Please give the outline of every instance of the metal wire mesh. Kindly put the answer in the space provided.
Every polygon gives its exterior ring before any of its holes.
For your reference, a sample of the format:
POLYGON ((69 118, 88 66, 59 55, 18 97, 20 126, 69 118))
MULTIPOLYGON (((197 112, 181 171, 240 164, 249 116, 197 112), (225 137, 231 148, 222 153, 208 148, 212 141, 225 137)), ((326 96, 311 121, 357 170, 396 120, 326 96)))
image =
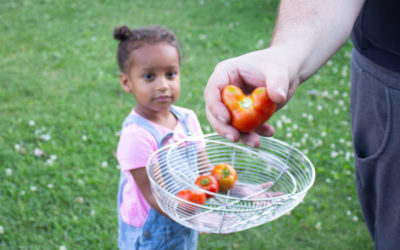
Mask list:
POLYGON ((261 146, 257 149, 229 141, 216 134, 209 134, 202 138, 194 137, 189 137, 184 140, 171 144, 160 149, 151 156, 146 167, 154 197, 163 211, 180 224, 199 231, 215 233, 227 233, 245 230, 271 221, 287 213, 298 205, 303 199, 309 189, 313 184, 315 177, 314 167, 307 157, 297 149, 281 141, 271 138, 261 138, 261 146), (202 174, 209 174, 215 165, 221 163, 227 163, 234 167, 237 172, 238 179, 234 187, 226 193, 212 193, 204 191, 215 196, 207 200, 204 205, 200 205, 186 201, 176 196, 179 191, 185 189, 201 190, 194 184, 197 177, 202 174))

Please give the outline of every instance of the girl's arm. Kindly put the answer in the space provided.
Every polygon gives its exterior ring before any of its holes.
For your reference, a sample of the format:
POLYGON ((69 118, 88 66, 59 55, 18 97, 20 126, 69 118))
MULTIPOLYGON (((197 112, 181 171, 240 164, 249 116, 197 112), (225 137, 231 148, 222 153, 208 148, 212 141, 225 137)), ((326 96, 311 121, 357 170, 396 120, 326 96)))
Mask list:
POLYGON ((153 209, 154 209, 159 213, 169 218, 161 209, 157 203, 152 193, 152 192, 149 179, 147 175, 146 168, 144 167, 140 167, 142 168, 137 168, 130 171, 132 175, 142 194, 153 209))

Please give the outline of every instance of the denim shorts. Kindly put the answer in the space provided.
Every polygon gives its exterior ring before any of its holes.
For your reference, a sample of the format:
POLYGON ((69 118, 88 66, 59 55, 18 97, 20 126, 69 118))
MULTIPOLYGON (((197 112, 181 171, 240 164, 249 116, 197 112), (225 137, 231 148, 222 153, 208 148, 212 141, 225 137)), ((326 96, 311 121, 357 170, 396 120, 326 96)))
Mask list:
MULTIPOLYGON (((160 214, 152 208, 151 208, 144 224, 142 227, 137 227, 127 224, 123 221, 118 210, 119 229, 118 245, 120 250, 140 250, 154 250, 152 249, 162 250, 166 249, 171 250, 194 250, 197 248, 198 232, 188 228, 160 214)), ((125 183, 125 178, 124 174, 121 174, 120 187, 121 185, 120 192, 118 196, 118 202, 120 205, 121 199, 121 191, 125 183)))

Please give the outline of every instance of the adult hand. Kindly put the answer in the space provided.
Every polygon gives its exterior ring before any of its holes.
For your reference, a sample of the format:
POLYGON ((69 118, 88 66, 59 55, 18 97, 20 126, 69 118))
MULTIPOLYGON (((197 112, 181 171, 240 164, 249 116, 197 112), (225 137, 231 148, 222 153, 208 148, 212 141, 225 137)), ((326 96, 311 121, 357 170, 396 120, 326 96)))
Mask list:
POLYGON ((257 87, 267 87, 268 94, 271 100, 278 105, 278 109, 285 105, 293 94, 300 82, 293 72, 296 72, 294 61, 283 49, 277 48, 271 48, 263 50, 255 51, 238 57, 229 59, 218 63, 208 81, 204 94, 206 105, 206 112, 208 120, 217 133, 226 138, 235 142, 240 140, 250 146, 254 147, 258 147, 260 143, 259 135, 264 136, 272 136, 274 133, 274 129, 270 124, 265 124, 261 126, 253 132, 247 133, 241 133, 230 124, 231 118, 228 110, 221 100, 221 92, 224 87, 228 85, 237 85, 247 94, 257 87))

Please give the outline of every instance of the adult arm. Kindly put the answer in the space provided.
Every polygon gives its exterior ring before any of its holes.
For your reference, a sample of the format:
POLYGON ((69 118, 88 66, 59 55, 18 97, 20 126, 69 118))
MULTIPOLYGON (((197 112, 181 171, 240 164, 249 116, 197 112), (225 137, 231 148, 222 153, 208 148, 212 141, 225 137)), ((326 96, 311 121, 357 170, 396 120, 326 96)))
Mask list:
POLYGON ((258 134, 265 136, 273 136, 274 130, 271 125, 265 124, 255 131, 247 134, 242 134, 230 125, 230 117, 229 112, 222 102, 220 94, 223 88, 229 84, 235 84, 248 91, 260 86, 266 86, 271 99, 278 104, 278 109, 286 104, 293 95, 298 85, 311 77, 347 40, 357 17, 365 0, 306 0, 302 1, 296 0, 282 0, 279 7, 278 16, 269 48, 248 53, 238 57, 228 59, 218 63, 208 81, 204 94, 207 117, 212 127, 221 135, 233 141, 242 140, 249 145, 257 147, 260 142, 258 134))

